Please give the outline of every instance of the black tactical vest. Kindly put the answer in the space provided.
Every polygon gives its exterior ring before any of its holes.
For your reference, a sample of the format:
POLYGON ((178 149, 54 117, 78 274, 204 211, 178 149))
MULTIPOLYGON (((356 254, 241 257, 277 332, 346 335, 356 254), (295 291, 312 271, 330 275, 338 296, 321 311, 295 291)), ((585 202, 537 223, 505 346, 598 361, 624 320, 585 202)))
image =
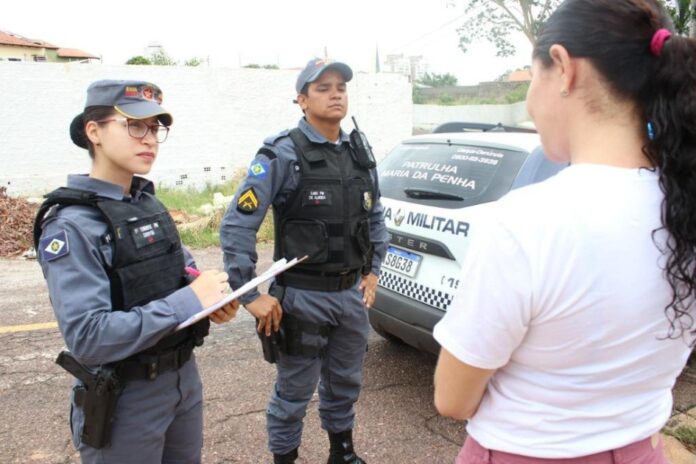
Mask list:
POLYGON ((337 274, 359 270, 365 265, 371 250, 369 216, 376 198, 376 188, 368 169, 360 167, 354 160, 352 149, 343 144, 338 145, 313 143, 297 128, 289 132, 298 153, 298 165, 300 169, 300 183, 281 210, 274 208, 275 242, 275 259, 308 256, 307 260, 283 274, 306 273, 337 274))
MULTIPOLYGON (((105 219, 109 231, 102 241, 113 245, 112 264, 106 270, 110 280, 112 310, 128 311, 132 308, 165 297, 188 284, 184 269, 185 260, 178 232, 172 218, 162 203, 152 194, 143 191, 139 201, 134 203, 98 197, 94 192, 63 187, 49 193, 38 211, 34 226, 34 244, 37 249, 42 230, 41 223, 47 211, 53 206, 83 205, 97 208, 105 219)), ((179 331, 162 339, 154 346, 139 354, 154 353, 176 346, 192 338, 198 346, 208 331, 209 320, 206 318, 191 328, 179 331)))

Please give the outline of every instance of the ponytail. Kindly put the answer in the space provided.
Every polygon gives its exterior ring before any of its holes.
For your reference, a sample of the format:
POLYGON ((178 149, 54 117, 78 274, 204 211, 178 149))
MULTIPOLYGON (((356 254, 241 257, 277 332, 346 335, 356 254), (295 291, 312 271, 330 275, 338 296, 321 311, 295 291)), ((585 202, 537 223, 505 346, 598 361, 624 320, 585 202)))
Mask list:
POLYGON ((657 64, 648 84, 641 93, 639 99, 645 114, 645 122, 651 126, 651 137, 644 149, 645 154, 659 170, 659 183, 664 195, 661 214, 663 229, 667 232, 667 238, 661 250, 666 257, 665 274, 672 291, 672 300, 664 310, 670 322, 670 337, 682 335, 685 330, 696 336, 693 307, 696 295, 696 39, 673 35, 665 41, 660 53, 655 58, 657 64))

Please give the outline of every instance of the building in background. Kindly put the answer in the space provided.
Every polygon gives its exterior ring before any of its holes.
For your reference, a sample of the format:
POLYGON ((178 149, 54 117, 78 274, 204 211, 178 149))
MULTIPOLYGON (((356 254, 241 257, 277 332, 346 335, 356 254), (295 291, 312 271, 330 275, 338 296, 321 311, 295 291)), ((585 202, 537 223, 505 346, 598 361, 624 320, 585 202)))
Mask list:
POLYGON ((422 78, 429 70, 427 62, 425 62, 422 55, 414 56, 405 56, 402 54, 389 54, 386 58, 383 72, 398 73, 409 77, 410 82, 414 82, 417 80, 422 78))
POLYGON ((31 39, 6 31, 0 31, 0 60, 8 61, 60 62, 90 62, 100 60, 100 57, 91 54, 78 49, 60 47, 39 39, 31 39))
POLYGON ((511 72, 507 77, 507 82, 528 82, 532 79, 530 66, 525 68, 516 70, 511 72))

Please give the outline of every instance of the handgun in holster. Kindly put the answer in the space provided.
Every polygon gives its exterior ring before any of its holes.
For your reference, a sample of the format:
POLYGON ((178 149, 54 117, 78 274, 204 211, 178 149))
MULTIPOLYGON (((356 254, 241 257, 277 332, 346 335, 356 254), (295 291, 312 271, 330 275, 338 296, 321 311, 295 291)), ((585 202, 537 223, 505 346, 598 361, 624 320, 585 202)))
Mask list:
MULTIPOLYGON (((261 342, 264 360, 272 364, 278 362, 281 350, 282 338, 281 332, 272 330, 270 335, 266 335, 265 331, 257 332, 261 342)), ((258 325, 258 318, 257 320, 257 327, 258 325)))
MULTIPOLYGON (((263 352, 264 360, 272 364, 276 363, 279 360, 282 349, 282 344, 283 340, 281 330, 277 331, 271 330, 271 335, 266 335, 265 331, 257 332, 261 342, 263 352)), ((269 294, 277 299, 282 304, 286 288, 274 282, 269 289, 269 294)), ((257 318, 256 323, 256 327, 258 327, 259 321, 257 318)))
POLYGON ((123 386, 117 375, 117 368, 113 365, 103 365, 96 369, 89 368, 83 365, 68 351, 61 351, 56 360, 57 364, 81 381, 82 385, 77 385, 74 389, 76 405, 82 408, 84 416, 84 423, 80 441, 95 448, 109 447, 110 443, 112 422, 118 399, 122 391, 123 386))

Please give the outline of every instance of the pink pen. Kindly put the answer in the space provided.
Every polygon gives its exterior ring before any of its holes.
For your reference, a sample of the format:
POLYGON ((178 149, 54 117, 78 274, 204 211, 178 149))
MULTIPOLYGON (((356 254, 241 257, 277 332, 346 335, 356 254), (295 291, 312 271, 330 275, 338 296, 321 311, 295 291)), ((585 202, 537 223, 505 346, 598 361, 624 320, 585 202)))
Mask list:
POLYGON ((200 276, 201 272, 198 270, 190 266, 186 266, 184 269, 187 274, 194 278, 200 276))

